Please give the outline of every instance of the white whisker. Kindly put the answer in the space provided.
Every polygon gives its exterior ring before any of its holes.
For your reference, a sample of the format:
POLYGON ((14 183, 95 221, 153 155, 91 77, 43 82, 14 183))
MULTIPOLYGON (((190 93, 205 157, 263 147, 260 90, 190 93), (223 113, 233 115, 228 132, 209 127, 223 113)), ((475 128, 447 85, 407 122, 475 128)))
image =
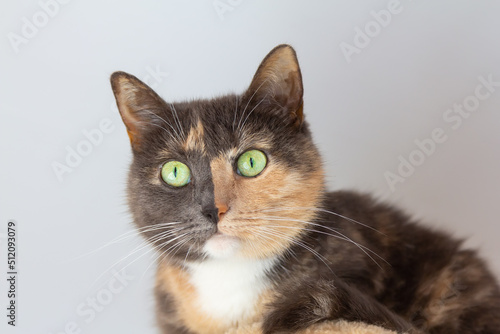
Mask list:
MULTIPOLYGON (((314 255, 321 261, 322 261, 329 270, 333 272, 330 266, 325 262, 331 262, 309 246, 305 243, 301 241, 296 240, 279 231, 275 230, 270 230, 272 231, 259 229, 258 233, 266 233, 271 236, 282 238, 283 238, 288 241, 309 251, 314 255)), ((267 228, 267 226, 260 226, 260 228, 267 228)), ((274 241, 276 239, 273 239, 269 237, 269 239, 274 241)), ((258 234, 262 237, 264 235, 258 234)))
POLYGON ((183 131, 182 130, 182 126, 176 110, 174 105, 172 104, 170 104, 170 106, 172 109, 174 120, 179 131, 180 136, 182 136, 183 140, 186 141, 186 138, 183 131))
MULTIPOLYGON (((257 219, 281 221, 299 222, 310 225, 326 229, 338 235, 335 235, 317 230, 313 230, 316 232, 325 234, 351 243, 357 247, 375 263, 378 267, 382 269, 380 265, 368 252, 372 253, 387 264, 390 265, 385 259, 367 247, 356 242, 342 233, 330 227, 315 223, 311 222, 287 217, 271 216, 261 216, 263 217, 251 218, 240 218, 243 219, 257 219)), ((299 227, 287 227, 290 228, 295 228, 299 229, 308 230, 307 228, 299 227)), ((278 226, 281 228, 288 228, 285 226, 278 226)))
MULTIPOLYGON (((127 255, 123 257, 114 263, 98 276, 92 284, 91 287, 105 274, 120 263, 128 259, 129 257, 134 255, 139 252, 152 246, 156 241, 174 234, 183 228, 182 227, 163 232, 146 239, 145 241, 141 242, 141 244, 134 249, 127 255)), ((132 262, 125 266, 122 270, 129 266, 129 265, 133 263, 138 259, 132 260, 132 262)), ((142 257, 144 254, 138 257, 138 258, 142 257)), ((151 251, 147 251, 146 254, 149 252, 151 251)))
POLYGON ((247 115, 239 128, 240 132, 243 127, 244 129, 244 126, 246 123, 249 117, 252 113, 262 102, 266 100, 267 96, 267 93, 252 109, 247 115))
POLYGON ((260 210, 254 210, 254 212, 265 212, 280 211, 301 210, 308 210, 322 212, 334 215, 349 221, 355 223, 372 230, 383 235, 386 235, 373 227, 369 225, 365 224, 353 219, 343 215, 324 209, 320 208, 308 207, 282 207, 280 208, 276 208, 260 210))
POLYGON ((100 251, 105 248, 110 246, 124 241, 137 236, 141 234, 141 232, 148 232, 157 230, 162 229, 168 226, 177 224, 181 224, 183 222, 173 222, 169 223, 163 223, 150 226, 146 226, 127 231, 93 250, 89 251, 69 260, 62 263, 69 263, 91 255, 100 251))
MULTIPOLYGON (((157 263, 158 260, 164 253, 169 251, 172 247, 171 245, 168 249, 162 252, 154 258, 154 259, 151 263, 146 269, 144 273, 141 277, 141 280, 149 269, 153 264, 157 263)), ((189 234, 190 233, 185 233, 176 237, 165 242, 158 246, 158 249, 161 249, 170 243, 183 237, 189 234)), ((178 244, 180 242, 177 242, 174 246, 178 244)))
POLYGON ((269 80, 266 78, 258 87, 252 95, 246 105, 241 115, 240 119, 238 123, 238 128, 237 126, 238 131, 241 131, 241 122, 245 113, 246 110, 248 106, 252 100, 253 98, 263 85, 265 83, 269 80))

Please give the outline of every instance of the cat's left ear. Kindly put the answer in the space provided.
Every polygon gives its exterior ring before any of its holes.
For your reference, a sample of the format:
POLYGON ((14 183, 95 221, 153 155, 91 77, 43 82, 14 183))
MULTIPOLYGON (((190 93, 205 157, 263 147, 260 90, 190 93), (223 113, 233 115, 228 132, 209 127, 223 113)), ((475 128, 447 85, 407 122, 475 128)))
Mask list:
POLYGON ((258 103, 261 101, 280 109, 280 112, 285 112, 291 119, 294 125, 299 126, 303 123, 303 86, 301 73, 295 51, 291 46, 283 44, 276 47, 266 56, 260 65, 245 96, 252 99, 258 103))

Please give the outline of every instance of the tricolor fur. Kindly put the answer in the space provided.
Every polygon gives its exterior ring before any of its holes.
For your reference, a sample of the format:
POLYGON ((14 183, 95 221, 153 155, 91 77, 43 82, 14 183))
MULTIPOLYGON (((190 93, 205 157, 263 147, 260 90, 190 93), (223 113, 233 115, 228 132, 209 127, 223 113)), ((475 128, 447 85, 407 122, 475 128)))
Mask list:
POLYGON ((307 329, 320 323, 341 318, 352 321, 360 321, 399 331, 430 333, 500 333, 500 293, 495 279, 474 252, 462 250, 459 243, 446 235, 420 227, 396 209, 376 202, 366 196, 351 192, 326 192, 322 164, 303 112, 303 91, 301 74, 294 50, 290 46, 280 45, 270 52, 258 69, 247 91, 242 94, 180 103, 167 103, 137 78, 122 72, 113 73, 111 80, 117 103, 131 141, 133 156, 129 179, 129 204, 137 227, 159 252, 156 293, 158 308, 157 317, 162 333, 221 333, 257 324, 263 333, 290 333, 307 329), (253 148, 265 152, 268 164, 257 177, 244 177, 237 172, 236 161, 241 154, 253 148), (168 185, 160 177, 161 165, 170 160, 180 161, 191 170, 191 182, 179 189, 168 185))

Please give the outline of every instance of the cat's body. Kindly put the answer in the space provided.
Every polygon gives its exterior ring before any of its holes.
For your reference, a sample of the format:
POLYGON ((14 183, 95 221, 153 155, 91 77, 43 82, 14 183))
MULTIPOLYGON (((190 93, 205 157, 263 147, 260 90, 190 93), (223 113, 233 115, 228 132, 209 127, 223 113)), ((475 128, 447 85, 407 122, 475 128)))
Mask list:
POLYGON ((329 193, 325 191, 321 161, 302 113, 302 80, 295 54, 289 46, 279 46, 264 59, 246 93, 214 99, 169 105, 136 78, 120 72, 113 75, 112 82, 118 105, 131 139, 134 156, 129 181, 129 202, 136 224, 161 255, 158 267, 156 292, 158 309, 158 321, 163 333, 218 333, 257 322, 263 333, 291 333, 320 322, 338 319, 361 321, 394 330, 433 333, 500 333, 500 292, 495 279, 473 252, 460 249, 460 243, 443 234, 423 228, 395 209, 375 202, 366 196, 349 192, 329 193))
POLYGON ((443 234, 434 232, 417 225, 401 213, 387 206, 374 203, 370 198, 351 192, 328 193, 324 206, 336 214, 322 212, 316 221, 324 227, 318 228, 302 241, 315 252, 297 245, 293 247, 294 256, 277 259, 271 263, 240 263, 236 266, 230 261, 212 260, 205 264, 204 282, 199 285, 201 270, 190 266, 184 268, 173 265, 164 272, 161 266, 157 280, 157 294, 160 323, 167 328, 176 329, 164 333, 182 333, 181 328, 189 328, 192 332, 221 333, 236 323, 245 325, 261 318, 266 320, 269 327, 277 326, 286 333, 321 320, 341 318, 354 321, 361 320, 388 328, 401 330, 411 322, 418 328, 435 333, 498 333, 500 300, 495 280, 472 251, 459 250, 460 243, 443 234), (230 295, 243 292, 255 295, 241 299, 241 303, 232 304, 236 299, 230 295), (402 316, 393 318, 382 311, 381 304, 402 316), (343 216, 370 223, 369 227, 347 220, 343 216), (342 300, 338 313, 333 311, 337 296, 342 300), (263 276, 262 268, 270 268, 276 267, 263 276), (381 308, 380 312, 373 312, 373 304, 381 308), (232 269, 239 270, 242 276, 235 275, 232 269), (198 309, 202 310, 199 315, 192 311, 198 309), (211 299, 206 299, 205 294, 211 295, 211 299), (341 236, 331 230, 342 232, 341 236))

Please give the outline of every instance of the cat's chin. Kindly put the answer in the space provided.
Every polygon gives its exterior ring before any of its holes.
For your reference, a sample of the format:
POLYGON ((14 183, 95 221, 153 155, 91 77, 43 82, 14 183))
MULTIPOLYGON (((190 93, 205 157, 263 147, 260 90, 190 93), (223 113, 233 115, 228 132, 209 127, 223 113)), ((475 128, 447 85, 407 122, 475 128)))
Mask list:
POLYGON ((218 232, 215 234, 206 241, 204 248, 205 253, 209 255, 209 257, 217 259, 224 259, 229 258, 237 254, 240 248, 241 244, 241 240, 237 237, 218 232))

